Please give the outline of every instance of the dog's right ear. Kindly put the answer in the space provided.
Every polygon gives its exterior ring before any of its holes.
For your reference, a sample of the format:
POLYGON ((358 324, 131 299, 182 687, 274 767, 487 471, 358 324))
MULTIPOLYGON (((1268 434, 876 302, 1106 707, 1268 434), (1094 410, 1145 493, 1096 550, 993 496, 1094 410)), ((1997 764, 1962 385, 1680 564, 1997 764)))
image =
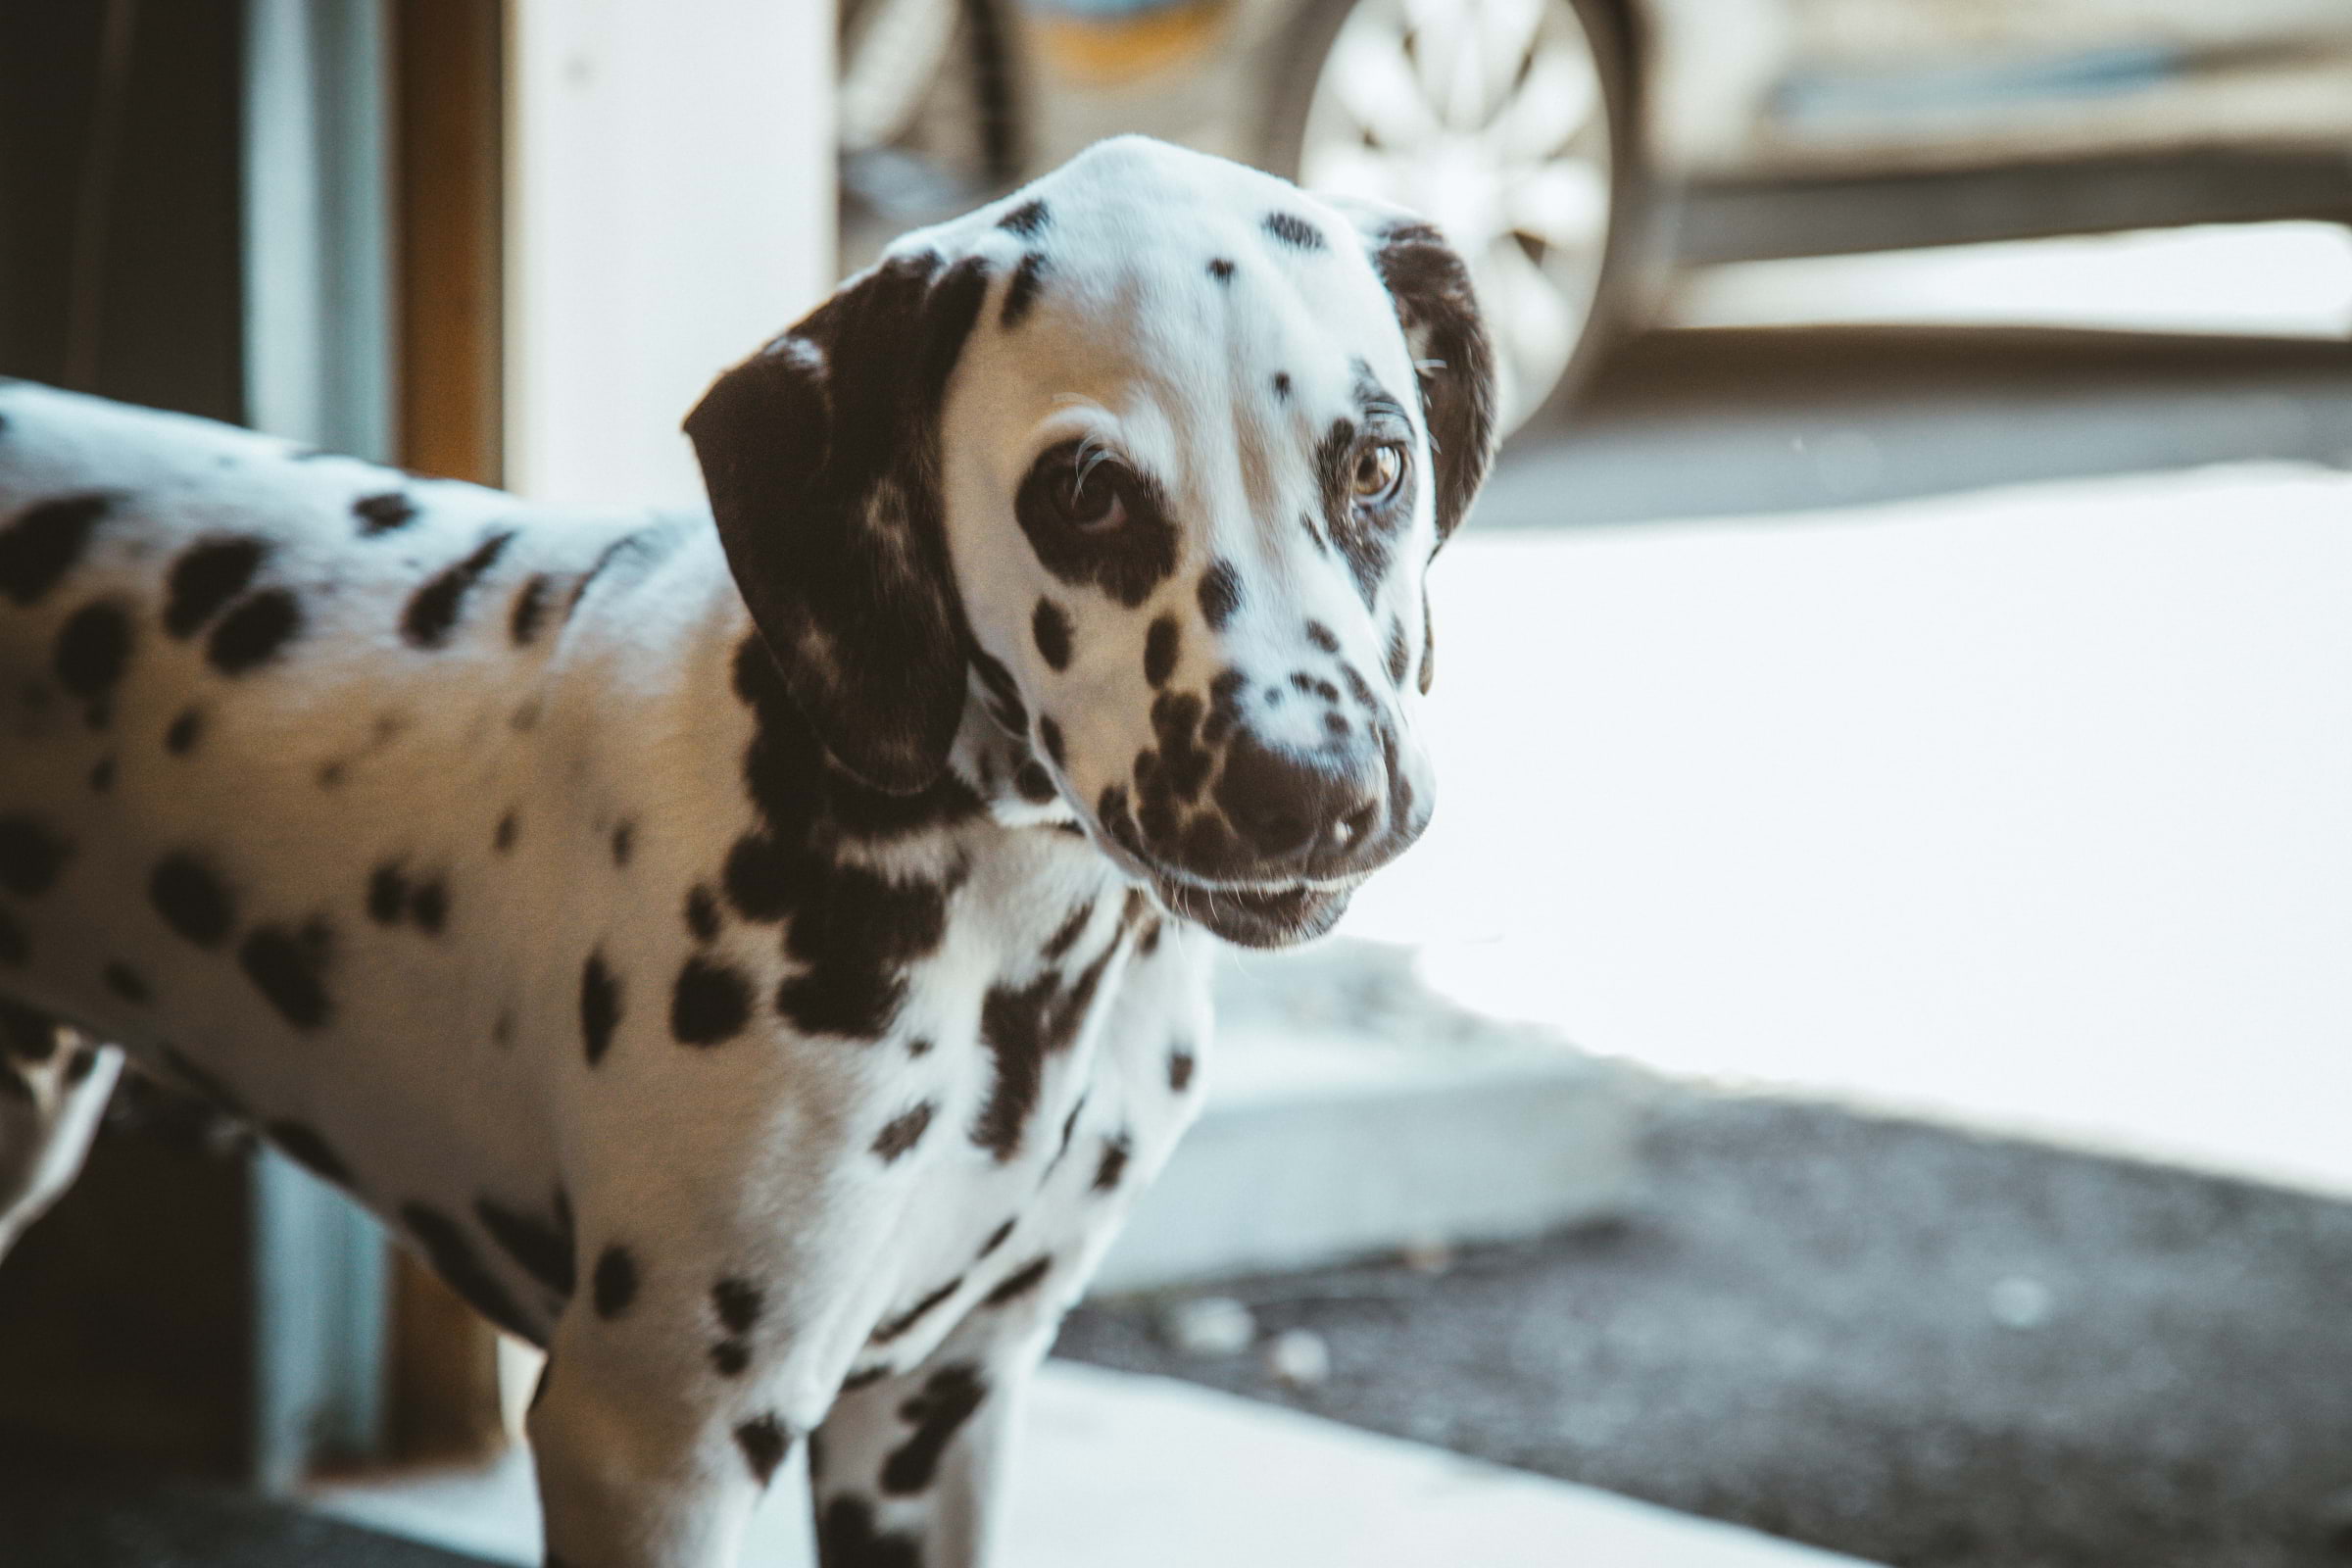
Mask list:
POLYGON ((939 470, 939 415, 945 388, 984 297, 989 278, 977 257, 950 265, 934 253, 895 257, 854 279, 799 323, 718 378, 686 419, 732 574, 794 701, 835 760, 867 785, 895 794, 917 793, 940 776, 964 708, 966 632, 945 542, 939 470))

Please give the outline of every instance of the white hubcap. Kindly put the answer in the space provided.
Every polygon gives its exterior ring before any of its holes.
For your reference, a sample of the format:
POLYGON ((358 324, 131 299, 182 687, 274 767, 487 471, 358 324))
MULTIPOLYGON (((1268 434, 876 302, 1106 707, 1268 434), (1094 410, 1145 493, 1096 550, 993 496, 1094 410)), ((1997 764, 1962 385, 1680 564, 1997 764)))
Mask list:
POLYGON ((1301 182, 1311 188, 1395 203, 1430 217, 1464 256, 1496 344, 1502 426, 1508 430, 1543 402, 1565 370, 1590 318, 1609 227, 1611 152, 1593 45, 1568 0, 1360 0, 1341 27, 1314 83, 1301 150, 1301 182))

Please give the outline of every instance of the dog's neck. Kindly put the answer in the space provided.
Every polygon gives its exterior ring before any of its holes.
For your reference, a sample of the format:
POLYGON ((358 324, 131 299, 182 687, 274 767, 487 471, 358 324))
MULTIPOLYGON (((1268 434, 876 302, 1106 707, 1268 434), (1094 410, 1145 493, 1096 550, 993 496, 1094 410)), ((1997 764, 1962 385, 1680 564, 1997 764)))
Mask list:
POLYGON ((1037 789, 1042 766, 1025 735, 1007 722, 1012 717, 1002 696, 995 693, 977 665, 969 673, 967 703, 948 760, 951 771, 979 798, 990 817, 1002 826, 1050 828, 1082 832, 1076 811, 1057 794, 1037 789), (1025 768, 1032 792, 1022 789, 1025 768))

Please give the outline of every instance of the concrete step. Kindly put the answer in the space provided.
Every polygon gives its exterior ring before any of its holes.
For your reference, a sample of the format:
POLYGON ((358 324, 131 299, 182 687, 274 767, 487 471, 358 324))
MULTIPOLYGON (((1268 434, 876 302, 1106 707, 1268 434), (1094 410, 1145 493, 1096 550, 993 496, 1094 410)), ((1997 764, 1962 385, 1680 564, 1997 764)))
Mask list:
POLYGON ((1095 1281, 1098 1294, 1129 1292, 1250 1272, 1297 1268, 1413 1247, 1524 1238, 1610 1211, 1629 1180, 1649 1081, 1635 1071, 1583 1054, 1541 1027, 1500 1024, 1461 1008, 1418 982, 1409 950, 1361 941, 1335 941, 1295 956, 1233 956, 1218 975, 1218 1025, 1205 1110, 1125 1228, 1095 1281))
MULTIPOLYGON (((1855 1560, 1595 1491, 1492 1465, 1172 1381, 1052 1362, 1039 1377, 1025 1418, 1004 1559, 1020 1568, 1425 1568, 1436 1563, 1509 1568, 1833 1568, 1855 1560)), ((529 1461, 518 1449, 486 1472, 327 1489, 314 1499, 322 1510, 357 1524, 519 1566, 538 1563, 540 1539, 529 1461)), ((779 1481, 756 1522, 744 1568, 806 1568, 812 1563, 798 1467, 779 1481)))

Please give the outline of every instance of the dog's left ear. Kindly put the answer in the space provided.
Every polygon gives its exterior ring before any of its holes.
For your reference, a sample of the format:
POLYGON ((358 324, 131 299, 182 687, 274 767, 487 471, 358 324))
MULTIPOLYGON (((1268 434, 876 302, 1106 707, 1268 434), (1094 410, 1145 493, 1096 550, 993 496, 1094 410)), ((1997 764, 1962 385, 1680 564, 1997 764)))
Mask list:
POLYGON ((915 794, 937 780, 951 749, 966 700, 966 631, 945 541, 939 469, 939 420, 945 389, 984 297, 988 278, 977 257, 950 265, 934 253, 895 257, 854 279, 799 323, 718 378, 686 419, 732 574, 796 704, 839 764, 869 786, 894 794, 915 794))
POLYGON ((1322 197, 1353 222, 1392 300, 1418 370, 1424 414, 1435 450, 1437 525, 1441 545, 1459 524, 1484 482, 1496 446, 1494 359, 1464 263, 1433 225, 1401 208, 1350 198, 1322 197))

